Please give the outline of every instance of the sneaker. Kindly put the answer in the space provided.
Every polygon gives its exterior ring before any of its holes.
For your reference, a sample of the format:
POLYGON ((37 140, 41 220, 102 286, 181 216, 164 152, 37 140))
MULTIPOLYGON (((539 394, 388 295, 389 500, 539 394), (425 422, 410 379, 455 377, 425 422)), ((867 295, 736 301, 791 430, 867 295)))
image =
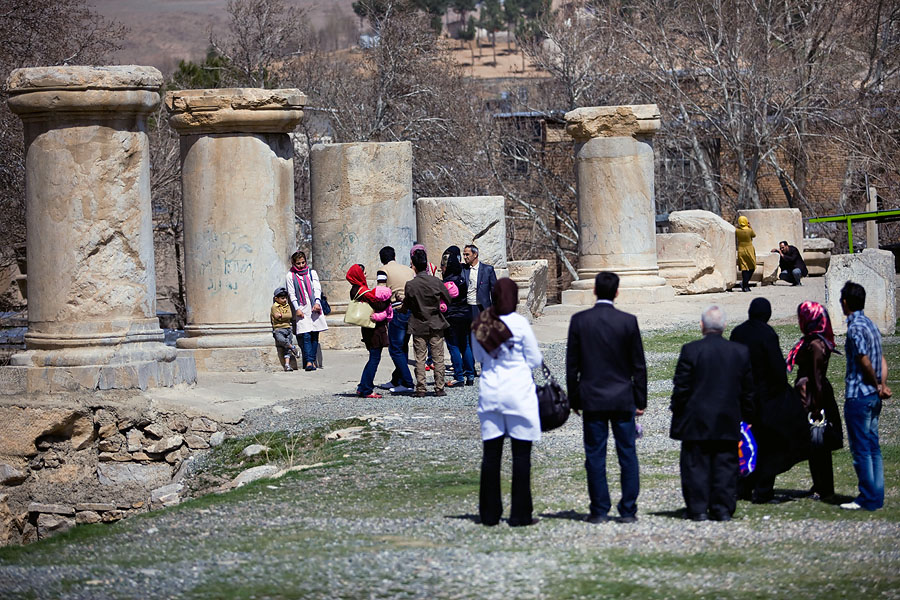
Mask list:
POLYGON ((433 369, 432 365, 430 365, 426 364, 425 369, 426 373, 427 371, 431 371, 433 369))
POLYGON ((284 364, 284 371, 289 372, 293 371, 294 370, 289 363, 285 363, 287 364, 284 364))
POLYGON ((474 379, 467 379, 465 383, 466 386, 474 386, 474 379))
POLYGON ((450 380, 445 382, 445 387, 450 388, 463 387, 464 385, 464 381, 450 380))
POLYGON ((392 393, 406 393, 413 392, 415 388, 407 387, 401 384, 390 388, 389 391, 392 393))
POLYGON ((434 396, 439 397, 443 397, 447 395, 445 391, 442 389, 434 392, 434 396))
POLYGON ((861 510, 863 507, 853 500, 852 502, 840 504, 840 508, 846 510, 861 510))
POLYGON ((356 394, 360 397, 362 397, 370 399, 382 399, 383 395, 373 392, 367 395, 364 395, 361 393, 356 394))
POLYGON ((379 388, 386 390, 393 391, 392 387, 393 388, 397 386, 391 381, 389 381, 382 384, 379 384, 375 386, 379 388))

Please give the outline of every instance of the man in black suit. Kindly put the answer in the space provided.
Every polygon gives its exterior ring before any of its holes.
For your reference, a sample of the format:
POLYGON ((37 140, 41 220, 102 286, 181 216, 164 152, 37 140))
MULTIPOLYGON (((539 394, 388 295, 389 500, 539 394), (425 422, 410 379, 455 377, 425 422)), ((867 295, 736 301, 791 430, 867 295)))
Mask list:
POLYGON ((722 521, 730 520, 735 511, 738 473, 738 446, 742 416, 748 423, 753 412, 753 384, 750 355, 746 346, 722 338, 726 322, 724 313, 718 306, 710 306, 702 313, 701 328, 704 338, 683 345, 675 371, 671 401, 672 421, 669 437, 682 441, 680 462, 682 490, 687 509, 686 517, 701 522, 709 518, 722 521))
POLYGON ((641 337, 636 316, 614 309, 613 302, 618 293, 619 278, 615 273, 601 272, 595 277, 595 293, 598 299, 593 308, 574 314, 570 322, 566 355, 567 388, 572 409, 577 413, 583 412, 583 435, 590 506, 589 523, 607 522, 611 504, 606 474, 606 462, 608 431, 612 427, 621 474, 622 498, 618 504, 619 522, 635 523, 639 488, 639 468, 636 450, 636 431, 635 416, 642 415, 647 403, 647 372, 641 337))
POLYGON ((463 253, 463 257, 466 264, 461 273, 468 283, 467 302, 471 309, 473 321, 484 310, 492 305, 491 293, 497 281, 494 268, 490 265, 480 261, 478 248, 473 245, 465 245, 463 253))

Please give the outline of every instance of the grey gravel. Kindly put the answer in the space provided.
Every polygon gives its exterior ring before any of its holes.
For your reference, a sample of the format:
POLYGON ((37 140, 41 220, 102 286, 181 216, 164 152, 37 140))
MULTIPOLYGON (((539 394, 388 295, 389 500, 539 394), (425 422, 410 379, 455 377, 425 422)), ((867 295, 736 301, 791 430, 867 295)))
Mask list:
MULTIPOLYGON (((345 445, 348 465, 322 468, 257 483, 234 493, 102 527, 96 536, 36 546, 28 553, 0 553, 0 597, 69 598, 549 598, 644 597, 659 598, 773 596, 800 598, 852 596, 865 584, 867 597, 899 598, 900 530, 896 512, 840 515, 837 508, 805 499, 758 507, 740 502, 736 521, 729 523, 693 523, 679 518, 678 444, 668 438, 670 374, 651 381, 649 408, 640 420, 645 436, 639 441, 642 481, 638 523, 589 525, 581 520, 587 511, 580 418, 573 415, 563 428, 549 433, 534 447, 532 476, 537 526, 515 529, 502 525, 488 529, 475 522, 481 449, 476 408, 478 386, 449 390, 445 398, 384 395, 383 400, 358 399, 348 390, 249 412, 235 435, 252 435, 277 430, 306 431, 344 417, 375 416, 377 434, 345 445)), ((545 359, 559 380, 564 380, 564 344, 545 346, 545 359)), ((806 489, 810 480, 804 464, 779 479, 779 488, 806 489)), ((881 424, 886 437, 896 444, 897 409, 886 405, 881 424)), ((677 352, 647 351, 650 372, 676 360, 677 352)), ((613 501, 618 498, 617 467, 612 444, 608 460, 613 501)), ((897 502, 896 482, 889 482, 888 504, 897 502)), ((203 458, 194 461, 191 470, 203 469, 203 458)))

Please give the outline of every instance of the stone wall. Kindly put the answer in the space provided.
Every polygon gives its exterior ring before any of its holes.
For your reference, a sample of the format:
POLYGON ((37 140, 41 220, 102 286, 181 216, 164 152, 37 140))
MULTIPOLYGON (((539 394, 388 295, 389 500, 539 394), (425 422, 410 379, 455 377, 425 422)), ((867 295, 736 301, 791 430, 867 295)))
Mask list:
POLYGON ((95 399, 77 399, 68 396, 65 408, 57 401, 10 401, 0 406, 0 545, 31 542, 65 530, 79 523, 113 522, 130 515, 180 502, 180 475, 193 454, 221 442, 225 435, 216 421, 201 416, 155 410, 148 401, 131 399, 124 401, 99 402, 95 399))

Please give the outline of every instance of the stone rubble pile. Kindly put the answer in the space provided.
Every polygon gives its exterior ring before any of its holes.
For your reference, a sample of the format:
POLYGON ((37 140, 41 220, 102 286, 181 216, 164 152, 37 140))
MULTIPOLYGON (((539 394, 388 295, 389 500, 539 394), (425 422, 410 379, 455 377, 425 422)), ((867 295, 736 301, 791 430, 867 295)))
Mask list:
POLYGON ((0 545, 31 542, 65 530, 79 523, 110 523, 137 513, 178 504, 183 485, 178 481, 195 452, 207 449, 225 439, 218 423, 206 417, 111 406, 66 409, 31 405, 0 407, 0 421, 19 435, 0 435, 0 545))

